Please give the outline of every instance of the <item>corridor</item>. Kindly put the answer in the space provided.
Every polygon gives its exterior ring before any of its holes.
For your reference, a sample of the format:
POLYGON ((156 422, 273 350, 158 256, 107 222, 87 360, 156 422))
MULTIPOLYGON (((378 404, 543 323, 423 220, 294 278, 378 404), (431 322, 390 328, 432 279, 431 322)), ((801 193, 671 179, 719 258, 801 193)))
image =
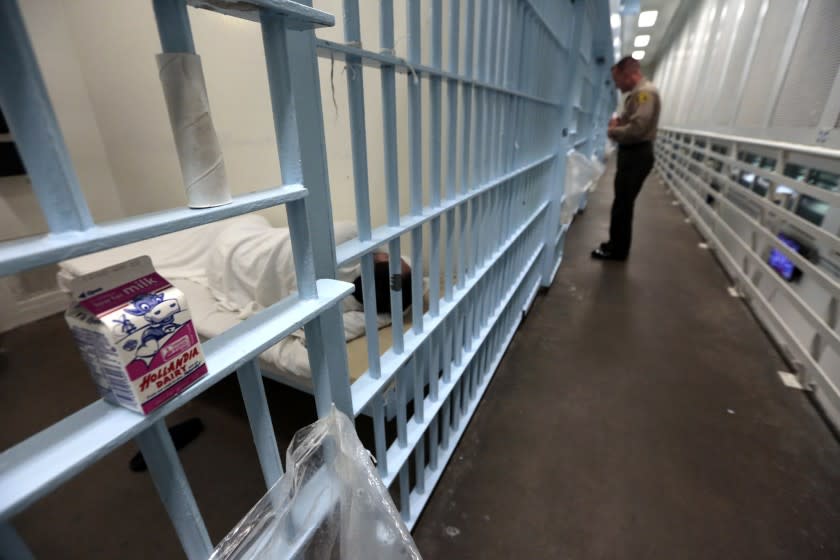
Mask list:
POLYGON ((805 393, 783 386, 776 371, 789 369, 745 305, 729 296, 727 278, 710 253, 697 246, 701 240, 655 174, 651 175, 638 201, 633 254, 626 264, 590 261, 589 251, 606 237, 614 167, 609 167, 585 212, 576 219, 567 240, 565 261, 548 293, 534 306, 514 340, 415 531, 416 542, 426 558, 710 559, 771 558, 840 558, 840 445, 805 393))

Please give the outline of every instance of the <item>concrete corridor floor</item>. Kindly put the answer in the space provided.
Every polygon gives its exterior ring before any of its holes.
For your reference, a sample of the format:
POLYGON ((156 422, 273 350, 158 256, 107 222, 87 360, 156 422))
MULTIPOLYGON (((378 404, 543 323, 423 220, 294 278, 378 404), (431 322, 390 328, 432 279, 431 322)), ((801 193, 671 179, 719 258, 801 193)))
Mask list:
MULTIPOLYGON (((652 176, 638 201, 635 247, 627 264, 591 262, 588 251, 605 237, 611 194, 609 170, 585 213, 577 219, 566 243, 566 258, 550 291, 538 298, 507 353, 414 533, 425 559, 691 559, 840 558, 840 445, 804 394, 782 386, 775 372, 786 366, 743 303, 727 296, 727 279, 710 254, 697 248, 698 236, 656 178, 652 176)), ((165 559, 182 557, 181 549, 148 474, 130 472, 126 465, 136 449, 132 442, 119 448, 11 520, 38 558, 78 558, 165 559)), ((218 542, 266 491, 235 378, 231 376, 171 416, 170 423, 199 415, 208 429, 179 453, 213 542, 218 542)), ((93 401, 94 391, 62 318, 52 317, 6 334, 9 365, 0 375, 0 449, 6 448, 93 401)), ((294 431, 316 419, 310 396, 271 382, 265 383, 280 448, 285 450, 294 431)))
POLYGON ((701 240, 654 172, 649 178, 637 202, 633 253, 626 264, 592 261, 588 253, 606 238, 614 170, 611 165, 586 209, 570 230, 563 264, 547 294, 537 300, 513 342, 415 530, 415 540, 426 558, 539 559, 840 559, 840 444, 805 394, 784 386, 776 373, 787 366, 742 301, 727 295, 727 278, 711 254, 697 247, 701 240))

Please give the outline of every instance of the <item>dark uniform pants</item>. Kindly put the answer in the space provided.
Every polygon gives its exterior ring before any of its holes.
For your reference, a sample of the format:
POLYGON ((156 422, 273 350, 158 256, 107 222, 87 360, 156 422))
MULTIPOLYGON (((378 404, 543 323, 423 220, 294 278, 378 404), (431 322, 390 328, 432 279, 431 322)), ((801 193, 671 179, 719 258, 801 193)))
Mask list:
POLYGON ((613 253, 619 256, 627 256, 631 247, 633 217, 635 200, 654 164, 653 142, 644 142, 639 144, 619 146, 617 158, 617 168, 614 184, 615 192, 611 215, 609 247, 613 253))

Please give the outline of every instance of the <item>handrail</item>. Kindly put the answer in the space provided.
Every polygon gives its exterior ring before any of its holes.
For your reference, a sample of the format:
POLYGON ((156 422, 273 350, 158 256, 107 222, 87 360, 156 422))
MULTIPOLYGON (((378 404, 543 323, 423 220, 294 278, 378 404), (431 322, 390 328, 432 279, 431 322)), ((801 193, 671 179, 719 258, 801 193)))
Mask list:
MULTIPOLYGON (((818 267, 785 244, 780 241, 770 229, 761 224, 753 217, 748 215, 741 207, 729 200, 724 196, 720 196, 720 201, 737 213, 759 233, 769 243, 782 252, 798 266, 815 274, 815 278, 827 289, 832 290, 840 294, 840 283, 818 267)), ((719 193, 707 185, 694 183, 708 195, 717 197, 722 194, 727 194, 727 191, 719 193)), ((735 194, 746 194, 757 196, 751 191, 742 192, 741 187, 731 192, 735 194)), ((735 185, 740 186, 730 180, 726 186, 728 190, 735 185)), ((662 145, 662 149, 672 154, 673 151, 662 145)), ((687 158, 678 154, 674 154, 683 159, 687 158)), ((691 177, 692 181, 700 177, 691 177)))
POLYGON ((698 147, 676 139, 671 139, 671 143, 676 143, 683 147, 690 149, 694 153, 702 153, 707 158, 713 159, 723 164, 739 167, 762 176, 764 178, 775 183, 782 183, 786 186, 805 193, 831 205, 840 205, 840 192, 827 190, 778 173, 774 170, 766 169, 759 167, 731 156, 711 151, 703 151, 698 147))
MULTIPOLYGON (((741 185, 725 175, 708 168, 703 171, 708 173, 725 182, 729 185, 736 185, 743 190, 736 191, 748 198, 761 205, 768 211, 781 218, 789 224, 794 225, 804 230, 809 234, 817 238, 825 244, 833 251, 840 252, 840 238, 827 230, 819 227, 797 215, 787 210, 776 205, 769 199, 745 188, 741 185)), ((691 159, 686 156, 676 152, 672 152, 675 156, 685 159, 691 159)), ((686 163, 691 163, 701 165, 701 162, 693 161, 686 163)))
POLYGON ((792 143, 759 139, 748 137, 738 136, 706 131, 663 126, 659 128, 662 130, 683 134, 713 138, 729 142, 733 142, 754 145, 824 157, 840 159, 840 150, 831 149, 792 143))

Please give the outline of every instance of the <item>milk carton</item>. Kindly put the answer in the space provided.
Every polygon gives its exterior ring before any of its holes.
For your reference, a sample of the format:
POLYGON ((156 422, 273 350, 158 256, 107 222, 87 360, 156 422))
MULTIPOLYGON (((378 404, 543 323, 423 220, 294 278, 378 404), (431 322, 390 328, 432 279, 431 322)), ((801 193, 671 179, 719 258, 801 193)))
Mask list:
POLYGON ((64 314, 102 397, 108 401, 144 414, 150 413, 181 392, 208 372, 184 294, 156 272, 149 257, 144 256, 77 278, 70 287, 75 304, 64 314))

